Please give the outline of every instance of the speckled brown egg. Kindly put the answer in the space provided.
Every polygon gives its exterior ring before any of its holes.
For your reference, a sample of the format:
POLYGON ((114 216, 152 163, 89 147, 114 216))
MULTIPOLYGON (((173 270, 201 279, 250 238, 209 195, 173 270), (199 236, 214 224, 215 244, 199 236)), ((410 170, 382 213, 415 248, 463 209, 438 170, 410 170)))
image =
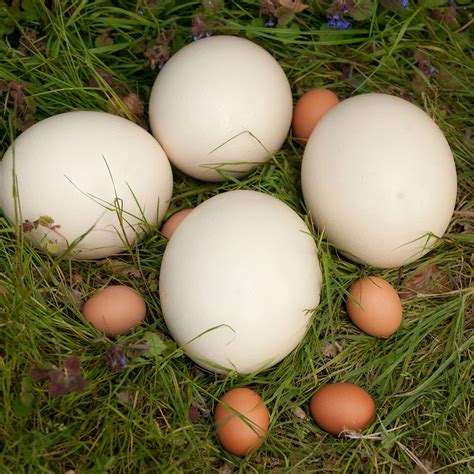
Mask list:
POLYGON ((141 295, 131 288, 126 286, 118 285, 114 285, 105 288, 92 296, 85 304, 82 309, 82 313, 85 319, 91 323, 95 328, 109 336, 114 336, 124 334, 141 323, 144 319, 146 314, 146 305, 141 295))
POLYGON ((382 278, 372 276, 358 279, 351 287, 349 291, 349 297, 347 301, 347 311, 349 316, 356 326, 368 334, 377 337, 387 337, 396 332, 400 325, 402 320, 402 305, 398 294, 392 285, 382 278))
POLYGON ((332 91, 325 89, 313 89, 304 94, 297 102, 294 108, 292 123, 293 136, 303 141, 307 141, 316 126, 323 116, 333 107, 339 103, 339 99, 332 91))
POLYGON ((167 220, 164 224, 161 230, 162 235, 169 240, 177 228, 186 217, 192 212, 193 208, 187 208, 189 209, 184 209, 175 213, 169 218, 167 220))
POLYGON ((218 438, 224 448, 231 453, 237 456, 243 456, 256 450, 261 446, 267 434, 269 423, 269 413, 262 399, 257 393, 250 389, 246 388, 237 388, 231 390, 224 395, 217 406, 215 412, 215 422, 218 438))
POLYGON ((367 427, 373 421, 375 414, 375 404, 371 396, 359 386, 348 383, 337 383, 327 385, 318 390, 313 396, 310 403, 310 410, 313 418, 318 425, 324 430, 334 435, 340 435, 343 431, 348 430, 360 431, 367 427))

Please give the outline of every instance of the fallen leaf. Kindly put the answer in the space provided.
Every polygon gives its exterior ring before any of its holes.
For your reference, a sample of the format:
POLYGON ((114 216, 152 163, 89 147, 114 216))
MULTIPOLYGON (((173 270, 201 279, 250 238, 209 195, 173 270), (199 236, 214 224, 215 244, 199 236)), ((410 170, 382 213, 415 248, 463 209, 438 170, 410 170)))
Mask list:
POLYGON ((79 392, 86 388, 86 383, 82 375, 80 361, 78 357, 72 356, 65 361, 62 368, 56 369, 57 368, 45 369, 36 367, 31 370, 31 374, 34 381, 41 381, 49 378, 50 382, 49 389, 50 396, 60 396, 75 392, 79 392))
POLYGON ((433 264, 417 272, 412 276, 407 278, 403 284, 398 296, 403 300, 412 298, 421 293, 432 293, 436 294, 445 292, 450 290, 449 282, 446 275, 442 274, 436 264, 433 264))
POLYGON ((102 34, 98 35, 95 39, 95 44, 96 48, 104 47, 105 46, 112 45, 114 42, 113 38, 110 36, 108 32, 103 32, 102 34))
POLYGON ((337 351, 336 346, 330 343, 325 343, 323 346, 322 351, 325 357, 332 358, 336 356, 337 355, 337 351))
POLYGON ((127 391, 122 391, 117 393, 117 399, 121 402, 125 404, 132 404, 133 402, 133 397, 131 393, 127 391))
POLYGON ((226 463, 222 465, 219 468, 218 474, 231 474, 234 472, 234 468, 230 465, 226 463))
POLYGON ((297 418, 301 419, 305 419, 306 418, 306 414, 302 408, 301 407, 297 407, 292 410, 292 414, 297 418))
POLYGON ((309 6, 302 3, 301 0, 279 0, 280 5, 283 7, 291 10, 295 13, 299 13, 305 10, 309 6))
POLYGON ((195 421, 199 420, 199 419, 201 415, 198 405, 193 401, 190 406, 189 411, 189 418, 191 422, 195 422, 195 421))

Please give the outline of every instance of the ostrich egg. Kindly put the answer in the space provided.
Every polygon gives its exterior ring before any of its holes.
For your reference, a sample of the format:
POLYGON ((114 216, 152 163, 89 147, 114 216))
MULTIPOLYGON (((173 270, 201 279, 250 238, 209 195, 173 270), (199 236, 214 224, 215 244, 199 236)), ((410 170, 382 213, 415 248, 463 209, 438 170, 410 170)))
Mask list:
POLYGON ((162 148, 152 136, 136 124, 121 117, 101 112, 79 111, 56 115, 34 125, 19 136, 7 151, 0 164, 0 206, 11 221, 23 227, 26 236, 33 244, 54 254, 61 254, 68 250, 70 257, 80 259, 102 258, 122 251, 152 225, 156 225, 165 214, 172 192, 172 174, 169 162, 162 148))
POLYGON ((173 165, 186 174, 205 181, 222 181, 226 178, 215 169, 222 169, 231 175, 240 175, 251 170, 279 150, 287 136, 292 118, 292 96, 289 83, 280 65, 268 52, 256 44, 243 38, 223 35, 202 39, 184 47, 169 60, 158 75, 153 86, 149 106, 150 123, 153 134, 163 147, 173 165))
POLYGON ((170 239, 165 251, 161 268, 159 289, 162 309, 169 331, 188 356, 205 368, 219 372, 234 370, 240 373, 250 373, 265 369, 277 363, 292 351, 303 338, 311 320, 313 309, 319 304, 321 281, 321 274, 316 245, 304 222, 293 210, 280 200, 259 192, 239 190, 220 194, 198 205, 180 225, 170 239))
POLYGON ((352 97, 338 104, 323 117, 312 133, 305 149, 302 166, 302 188, 305 202, 317 226, 332 243, 355 261, 381 268, 398 267, 414 261, 427 253, 446 230, 451 218, 456 200, 457 180, 453 156, 447 141, 440 129, 423 110, 403 99, 383 94, 371 93, 352 97))

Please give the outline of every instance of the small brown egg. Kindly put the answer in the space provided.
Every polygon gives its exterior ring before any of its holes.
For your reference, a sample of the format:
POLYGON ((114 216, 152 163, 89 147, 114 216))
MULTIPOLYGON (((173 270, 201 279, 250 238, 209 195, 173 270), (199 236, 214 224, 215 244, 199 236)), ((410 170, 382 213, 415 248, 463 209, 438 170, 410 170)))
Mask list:
POLYGON ((294 108, 292 124, 293 134, 296 138, 307 141, 316 126, 323 116, 333 107, 339 103, 339 99, 332 91, 325 89, 313 89, 304 94, 297 102, 294 108))
POLYGON ((349 316, 355 325, 368 334, 377 337, 387 337, 396 332, 401 323, 403 311, 399 295, 390 283, 378 277, 371 276, 357 280, 351 287, 349 291, 350 295, 347 302, 347 309, 349 316))
POLYGON ((269 423, 269 413, 262 399, 257 393, 250 389, 246 388, 238 388, 230 390, 221 399, 215 410, 215 421, 218 438, 225 449, 236 456, 243 456, 258 449, 262 444, 267 434, 269 423), (224 403, 235 410, 239 415, 225 406, 224 403))
POLYGON ((184 209, 172 215, 164 224, 161 230, 162 235, 166 238, 169 239, 184 219, 191 213, 193 209, 189 208, 188 209, 184 209))
POLYGON ((141 295, 131 288, 126 286, 118 285, 113 285, 101 290, 92 296, 84 305, 82 309, 82 313, 85 319, 91 323, 94 327, 109 336, 114 336, 124 334, 141 323, 144 319, 146 314, 146 305, 141 295))
POLYGON ((318 390, 313 396, 310 403, 310 411, 315 422, 324 430, 334 435, 340 435, 341 432, 348 430, 360 431, 367 427, 373 421, 375 414, 375 404, 371 396, 364 390, 358 386, 348 383, 337 383, 327 385, 318 390))

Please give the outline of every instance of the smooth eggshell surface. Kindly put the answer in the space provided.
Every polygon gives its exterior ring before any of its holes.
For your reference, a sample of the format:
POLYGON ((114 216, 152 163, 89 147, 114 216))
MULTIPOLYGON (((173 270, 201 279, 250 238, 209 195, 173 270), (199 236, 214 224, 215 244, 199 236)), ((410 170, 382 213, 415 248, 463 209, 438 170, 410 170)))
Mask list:
POLYGON ((237 388, 231 390, 224 395, 217 406, 215 412, 215 422, 217 435, 221 443, 226 450, 237 456, 243 456, 258 449, 262 444, 267 434, 269 423, 269 413, 262 399, 257 393, 250 389, 246 388, 237 388))
POLYGON ((85 319, 91 323, 95 328, 110 336, 125 334, 131 329, 137 326, 144 320, 146 313, 146 305, 141 295, 131 288, 126 286, 118 285, 114 285, 101 290, 92 296, 85 304, 82 309, 82 313, 85 319))
POLYGON ((321 277, 316 245, 303 220, 289 207, 280 200, 259 192, 239 190, 219 194, 197 206, 180 225, 169 241, 163 257, 160 276, 160 299, 165 320, 171 334, 189 356, 204 367, 221 372, 232 370, 242 373, 250 373, 276 364, 294 349, 302 339, 311 320, 311 311, 319 304, 321 277))
POLYGON ((358 280, 350 287, 347 303, 347 311, 353 323, 366 333, 376 337, 387 337, 395 333, 401 324, 403 311, 399 295, 390 283, 378 277, 370 276, 358 280))
POLYGON ((181 223, 190 213, 194 209, 184 209, 177 212, 167 219, 163 226, 161 230, 162 235, 166 238, 169 239, 173 234, 177 228, 181 223))
POLYGON ((428 115, 418 107, 402 99, 388 95, 372 93, 356 96, 341 102, 324 115, 312 134, 305 148, 302 166, 302 188, 305 202, 316 224, 328 239, 355 261, 382 268, 397 267, 412 262, 428 252, 436 241, 436 237, 428 237, 429 232, 441 238, 449 223, 455 205, 457 181, 453 155, 443 133, 428 115))
POLYGON ((360 387, 349 383, 338 383, 327 385, 317 391, 313 396, 310 403, 310 410, 313 418, 322 429, 334 435, 338 435, 345 430, 350 430, 359 431, 364 429, 373 421, 375 413, 375 404, 371 396, 364 390, 360 387))
POLYGON ((80 111, 61 114, 46 119, 34 125, 21 134, 7 151, 0 165, 0 206, 10 220, 15 221, 15 209, 16 201, 13 197, 13 166, 17 177, 22 221, 34 222, 43 216, 50 216, 54 222, 48 226, 40 225, 24 235, 39 248, 47 248, 53 253, 62 254, 72 243, 77 242, 69 257, 81 259, 101 258, 120 252, 125 248, 124 240, 132 244, 136 238, 146 232, 145 220, 154 226, 162 219, 168 207, 173 187, 171 166, 161 146, 148 132, 134 123, 123 118, 102 112, 80 111))
POLYGON ((337 95, 331 91, 326 89, 314 89, 307 92, 299 98, 294 108, 292 124, 293 134, 296 138, 306 141, 308 140, 312 132, 323 116, 333 107, 339 103, 337 95))
POLYGON ((289 83, 281 67, 271 54, 253 42, 238 37, 222 35, 202 39, 186 46, 173 55, 160 72, 153 86, 149 107, 150 123, 153 134, 164 148, 171 162, 184 173, 204 181, 224 181, 224 176, 211 168, 224 164, 223 168, 233 174, 240 174, 252 170, 257 164, 268 160, 272 154, 278 151, 287 136, 292 116, 292 97, 289 83))

